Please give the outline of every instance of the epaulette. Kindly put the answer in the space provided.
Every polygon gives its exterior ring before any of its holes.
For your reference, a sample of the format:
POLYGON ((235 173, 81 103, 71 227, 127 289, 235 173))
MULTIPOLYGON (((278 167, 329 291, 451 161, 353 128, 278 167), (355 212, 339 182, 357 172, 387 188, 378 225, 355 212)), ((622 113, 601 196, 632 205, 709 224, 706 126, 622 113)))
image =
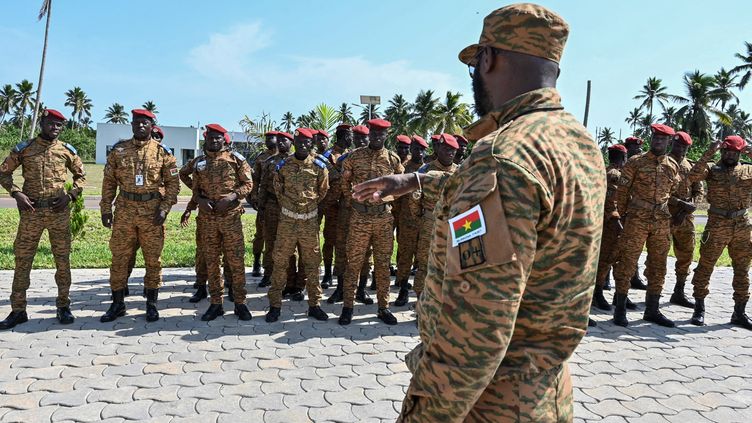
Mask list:
POLYGON ((233 151, 232 154, 234 156, 239 160, 241 161, 245 161, 246 160, 244 156, 240 153, 236 151, 233 151))
POLYGON ((331 163, 329 159, 325 156, 323 154, 319 154, 314 158, 322 162, 325 166, 325 167, 329 167, 331 163))
POLYGON ((18 144, 14 147, 12 151, 15 153, 20 153, 24 150, 31 144, 33 140, 27 140, 18 144))
POLYGON ((337 161, 340 162, 342 161, 349 156, 350 153, 348 152, 346 153, 345 153, 339 157, 337 161))
POLYGON ((332 150, 330 149, 328 150, 327 150, 321 155, 328 159, 330 158, 332 154, 332 150))
POLYGON ((428 169, 430 165, 431 164, 424 164, 418 169, 418 173, 425 174, 423 173, 427 173, 428 169))
POLYGON ((276 155, 273 155, 269 157, 264 160, 265 163, 270 162, 272 162, 276 155))
POLYGON ((159 143, 159 146, 163 148, 165 152, 166 152, 170 155, 173 155, 170 149, 165 145, 161 143, 159 143))
POLYGON ((327 168, 327 165, 322 161, 318 158, 314 158, 313 162, 318 166, 323 169, 327 168))
POLYGON ((286 164, 286 159, 282 159, 275 167, 275 171, 279 172, 278 171, 286 164))
POLYGON ((77 155, 77 150, 71 145, 67 143, 63 143, 64 147, 68 149, 69 151, 75 155, 77 155))

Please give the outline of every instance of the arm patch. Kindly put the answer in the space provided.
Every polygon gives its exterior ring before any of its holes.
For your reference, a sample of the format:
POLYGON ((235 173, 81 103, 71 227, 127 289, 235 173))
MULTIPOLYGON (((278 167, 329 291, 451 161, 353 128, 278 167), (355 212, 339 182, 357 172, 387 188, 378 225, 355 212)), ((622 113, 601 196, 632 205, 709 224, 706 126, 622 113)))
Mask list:
POLYGON ((31 144, 32 140, 27 140, 18 144, 14 147, 12 151, 15 153, 20 153, 24 150, 31 144))
POLYGON ((315 158, 313 162, 318 166, 323 169, 324 169, 327 167, 325 163, 320 160, 319 158, 315 158))
POLYGON ((286 159, 282 159, 275 167, 275 171, 279 172, 278 171, 286 164, 286 159))
POLYGON ((241 161, 245 161, 246 160, 244 156, 238 152, 237 151, 233 151, 232 154, 234 156, 239 160, 241 161))
POLYGON ((173 155, 172 150, 171 152, 170 148, 165 145, 161 143, 157 144, 169 155, 173 155))
POLYGON ((77 150, 71 145, 67 143, 63 143, 64 147, 69 150, 69 151, 75 155, 77 155, 77 150))

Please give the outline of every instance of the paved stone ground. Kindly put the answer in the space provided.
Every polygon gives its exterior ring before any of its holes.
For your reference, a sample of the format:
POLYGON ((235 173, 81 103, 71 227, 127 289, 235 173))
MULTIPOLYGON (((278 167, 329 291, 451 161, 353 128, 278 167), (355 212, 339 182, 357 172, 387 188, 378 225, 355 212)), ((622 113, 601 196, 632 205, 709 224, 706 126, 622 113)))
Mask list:
MULTIPOLYGON (((232 314, 209 323, 198 320, 208 303, 189 304, 192 269, 169 269, 166 274, 160 302, 161 321, 146 325, 141 296, 128 298, 128 316, 104 325, 97 320, 108 306, 107 270, 74 270, 73 309, 77 319, 73 325, 62 327, 54 319, 53 271, 34 271, 30 296, 30 321, 11 332, 0 332, 0 421, 201 421, 303 422, 312 421, 394 421, 410 377, 402 358, 417 343, 414 316, 408 309, 397 314, 401 324, 393 328, 383 325, 371 315, 375 307, 356 306, 356 317, 351 327, 341 328, 334 319, 324 323, 310 321, 304 316, 305 303, 284 302, 282 321, 268 325, 262 320, 266 302, 264 293, 251 289, 249 304, 255 319, 240 324, 232 314)), ((729 326, 731 269, 718 269, 713 279, 712 293, 707 302, 707 327, 697 328, 687 323, 692 312, 670 305, 663 308, 670 317, 678 319, 679 328, 667 330, 640 321, 640 312, 629 312, 633 325, 625 329, 609 324, 607 314, 595 315, 601 326, 590 331, 569 364, 574 377, 576 421, 752 422, 752 333, 729 326)), ((0 312, 4 317, 9 310, 8 297, 12 272, 0 272, 0 312)), ((326 311, 339 313, 340 306, 323 305, 326 311)), ((642 293, 632 293, 633 299, 642 303, 642 293)), ((144 271, 136 270, 137 283, 144 271)))

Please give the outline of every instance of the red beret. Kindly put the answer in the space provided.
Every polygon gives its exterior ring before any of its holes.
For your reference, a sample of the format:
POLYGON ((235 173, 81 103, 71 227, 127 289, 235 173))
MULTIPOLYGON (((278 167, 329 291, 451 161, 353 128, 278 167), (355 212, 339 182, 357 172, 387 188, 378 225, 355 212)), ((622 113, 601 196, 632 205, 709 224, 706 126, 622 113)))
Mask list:
POLYGON ((401 143, 408 144, 408 145, 411 144, 411 140, 408 136, 404 135, 401 134, 396 137, 396 140, 401 143))
POLYGON ((413 135, 412 137, 412 141, 416 142, 416 143, 425 148, 428 148, 428 145, 425 139, 418 135, 413 135))
POLYGON ((352 125, 346 124, 345 123, 338 125, 336 128, 336 130, 349 129, 353 128, 352 127, 352 125))
POLYGON ((205 125, 206 130, 208 131, 210 130, 224 134, 228 132, 225 128, 218 124, 212 123, 213 124, 209 124, 205 125))
POLYGON ((280 134, 278 131, 269 131, 264 134, 265 137, 273 136, 276 136, 280 134))
POLYGON ((230 144, 232 140, 230 134, 227 132, 223 133, 225 141, 226 144, 230 144))
POLYGON ((164 133, 162 129, 158 126, 154 125, 151 132, 158 133, 164 138, 164 133))
POLYGON ((318 134, 323 136, 328 139, 330 137, 329 133, 325 130, 318 130, 318 134))
POLYGON ((454 136, 459 144, 468 144, 468 140, 463 136, 458 134, 455 134, 454 136))
POLYGON ((297 136, 301 136, 307 138, 313 138, 315 129, 314 131, 308 128, 300 128, 295 131, 294 135, 297 136))
POLYGON ((147 117, 154 120, 156 117, 153 113, 145 109, 133 109, 131 113, 135 116, 142 116, 147 117))
POLYGON ((433 141, 438 141, 440 137, 440 135, 438 134, 433 134, 435 135, 431 135, 430 139, 433 141))
POLYGON ((391 127, 391 123, 389 121, 382 119, 372 119, 367 122, 369 126, 369 127, 373 128, 384 129, 391 127))
POLYGON ((368 135, 370 132, 369 128, 365 126, 361 125, 358 125, 351 128, 354 133, 356 133, 364 135, 368 135))
POLYGON ((621 144, 618 144, 610 146, 608 148, 609 151, 619 151, 623 153, 627 153, 627 150, 625 146, 621 144))
POLYGON ((65 121, 67 120, 65 116, 60 112, 56 110, 52 109, 45 109, 42 114, 43 117, 51 117, 65 121))
POLYGON ((448 145, 454 149, 458 149, 460 147, 459 146, 455 137, 449 134, 444 133, 440 135, 439 134, 438 139, 439 143, 444 143, 448 145))
POLYGON ((624 140, 624 143, 635 143, 639 145, 641 145, 643 144, 643 140, 639 138, 632 136, 628 137, 624 140))
POLYGON ((727 136, 724 140, 721 146, 722 149, 725 149, 738 152, 742 152, 747 146, 745 140, 739 136, 733 135, 731 136, 727 136))
POLYGON ((673 139, 681 142, 686 145, 691 146, 692 144, 692 140, 689 134, 685 132, 681 131, 678 132, 677 131, 673 139))
POLYGON ((279 132, 278 131, 277 136, 280 136, 286 138, 290 140, 293 140, 293 136, 291 134, 284 132, 279 132))
POLYGON ((660 124, 651 124, 651 127, 653 131, 654 135, 660 135, 671 136, 675 135, 675 133, 674 129, 666 125, 660 124))

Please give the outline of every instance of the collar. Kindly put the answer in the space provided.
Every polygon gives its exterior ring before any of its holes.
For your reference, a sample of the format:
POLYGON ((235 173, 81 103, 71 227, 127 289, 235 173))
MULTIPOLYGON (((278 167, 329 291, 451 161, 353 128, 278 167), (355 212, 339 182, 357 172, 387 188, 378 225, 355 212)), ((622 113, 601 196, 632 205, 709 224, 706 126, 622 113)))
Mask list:
POLYGON ((40 136, 36 136, 34 142, 46 147, 50 146, 56 143, 58 140, 57 138, 50 140, 48 140, 40 136))
POLYGON ((151 137, 147 138, 147 139, 142 141, 137 139, 134 136, 132 139, 132 143, 137 147, 142 147, 148 144, 152 139, 151 137))

